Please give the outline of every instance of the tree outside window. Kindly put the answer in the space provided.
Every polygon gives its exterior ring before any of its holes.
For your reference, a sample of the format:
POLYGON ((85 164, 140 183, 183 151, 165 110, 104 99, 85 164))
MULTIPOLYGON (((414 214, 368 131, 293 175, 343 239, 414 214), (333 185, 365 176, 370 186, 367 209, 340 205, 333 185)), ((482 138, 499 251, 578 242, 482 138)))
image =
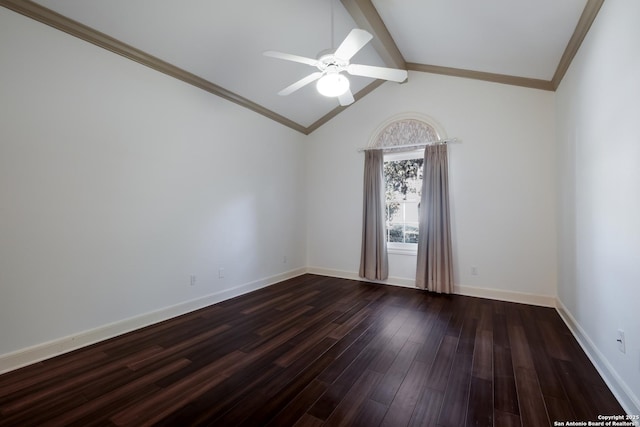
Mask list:
POLYGON ((396 248, 411 249, 417 245, 418 237, 418 211, 421 193, 423 169, 423 155, 422 150, 407 152, 385 154, 384 170, 386 209, 385 216, 387 241, 391 249, 396 248))

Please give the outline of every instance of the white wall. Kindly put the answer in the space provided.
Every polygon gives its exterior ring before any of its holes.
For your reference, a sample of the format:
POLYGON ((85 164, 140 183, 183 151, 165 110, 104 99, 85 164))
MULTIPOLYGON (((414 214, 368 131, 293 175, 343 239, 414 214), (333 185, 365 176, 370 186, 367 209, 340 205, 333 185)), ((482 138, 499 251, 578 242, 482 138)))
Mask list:
POLYGON ((640 414, 640 319, 638 312, 640 297, 640 130, 637 123, 640 116, 640 27, 638 23, 640 2, 633 0, 606 1, 557 92, 558 169, 559 207, 559 298, 566 316, 581 337, 583 344, 607 378, 614 391, 630 413, 640 414), (626 353, 618 352, 616 340, 618 328, 624 330, 626 339, 626 353))
MULTIPOLYGON (((360 259, 363 157, 356 148, 368 145, 376 128, 391 117, 408 111, 430 116, 443 126, 448 136, 461 138, 463 143, 449 145, 450 179, 453 245, 455 262, 455 282, 462 291, 472 293, 479 289, 495 289, 500 297, 520 297, 524 294, 550 297, 544 301, 552 301, 556 293, 555 201, 554 94, 550 92, 458 78, 411 72, 406 84, 386 83, 312 134, 308 140, 308 265, 316 271, 351 276, 357 273, 360 259), (478 276, 471 275, 471 266, 477 266, 478 276)), ((412 284, 415 279, 415 256, 390 255, 390 283, 412 284)))
POLYGON ((0 259, 0 356, 212 294, 231 295, 238 285, 247 291, 305 266, 305 207, 304 136, 236 105, 0 7, 0 259), (218 268, 225 268, 225 278, 218 279, 218 268), (190 275, 196 275, 196 286, 190 286, 190 275))

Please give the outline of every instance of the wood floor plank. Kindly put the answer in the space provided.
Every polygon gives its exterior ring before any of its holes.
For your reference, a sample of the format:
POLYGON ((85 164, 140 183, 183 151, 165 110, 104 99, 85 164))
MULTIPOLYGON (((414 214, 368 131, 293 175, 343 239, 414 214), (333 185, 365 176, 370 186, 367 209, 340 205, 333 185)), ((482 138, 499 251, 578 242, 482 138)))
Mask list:
POLYGON ((470 393, 466 424, 467 426, 484 427, 493 427, 494 423, 493 396, 492 381, 472 376, 470 388, 470 393))
POLYGON ((494 418, 496 426, 509 426, 513 425, 521 426, 519 405, 514 373, 511 350, 507 326, 506 313, 508 304, 503 302, 494 301, 493 326, 493 383, 494 405, 494 418))
POLYGON ((500 411, 495 411, 495 426, 506 427, 523 427, 519 416, 514 414, 500 411))
POLYGON ((478 330, 483 331, 487 331, 493 333, 493 308, 494 306, 491 301, 480 300, 480 315, 478 325, 478 330))
POLYGON ((494 313, 493 318, 493 339, 494 345, 499 346, 505 348, 510 348, 507 326, 507 322, 505 314, 500 314, 494 313))
POLYGON ((392 334, 400 327, 402 323, 396 320, 400 317, 400 312, 396 312, 391 322, 386 326, 378 324, 366 331, 355 340, 324 372, 320 375, 320 379, 325 382, 330 383, 334 382, 342 373, 362 352, 373 341, 381 335, 392 334))
POLYGON ((444 427, 458 427, 465 424, 469 399, 469 391, 471 379, 471 374, 472 354, 462 352, 456 354, 453 363, 452 373, 451 373, 445 393, 443 404, 439 415, 438 424, 444 427))
POLYGON ((130 395, 135 394, 141 389, 152 384, 159 379, 191 363, 185 359, 180 359, 176 361, 151 372, 116 389, 104 394, 102 394, 98 397, 55 418, 51 418, 41 426, 52 426, 68 425, 85 417, 114 401, 125 398, 130 395))
POLYGON ((81 394, 71 391, 65 391, 64 393, 56 394, 45 400, 39 401, 33 407, 33 412, 28 413, 22 411, 0 414, 0 425, 7 426, 38 426, 45 422, 48 418, 58 416, 85 404, 86 400, 81 394))
POLYGON ((394 397, 384 418, 381 425, 386 426, 404 426, 408 425, 419 399, 425 388, 427 373, 427 366, 423 363, 414 360, 402 383, 394 397))
POLYGON ((268 336, 272 334, 276 331, 289 326, 296 321, 305 314, 314 308, 313 306, 309 305, 303 305, 294 310, 291 311, 285 315, 278 321, 272 321, 261 327, 256 330, 256 333, 261 336, 268 336))
MULTIPOLYGON (((450 303, 445 303, 437 314, 434 314, 428 322, 432 324, 420 349, 416 356, 416 360, 429 364, 432 364, 433 362, 442 340, 448 330, 448 326, 451 320, 453 310, 450 303)), ((446 334, 453 337, 454 337, 457 343, 458 335, 446 334)))
POLYGON ((553 426, 555 421, 561 422, 565 422, 568 420, 578 420, 571 406, 567 400, 559 399, 554 397, 548 396, 544 396, 545 403, 547 408, 550 422, 553 426))
POLYGON ((320 293, 319 289, 315 291, 307 292, 297 296, 293 297, 286 301, 278 305, 274 308, 279 311, 288 312, 301 306, 312 300, 317 297, 320 293))
POLYGON ((494 385, 494 407, 496 411, 500 411, 516 415, 520 414, 516 384, 513 376, 503 376, 501 377, 494 377, 493 387, 494 385))
MULTIPOLYGON (((386 345, 381 350, 378 356, 373 360, 369 369, 385 374, 389 369, 396 359, 398 355, 406 345, 413 330, 413 329, 417 327, 420 320, 418 316, 410 316, 412 315, 406 317, 404 322, 400 327, 393 335, 386 345)), ((410 341, 415 344, 416 351, 419 349, 420 345, 414 341, 410 341)))
POLYGON ((158 427, 163 426, 171 427, 176 426, 201 425, 207 425, 220 416, 228 412, 255 390, 261 390, 275 379, 285 375, 283 369, 274 365, 266 367, 251 365, 248 369, 239 370, 183 407, 173 413, 158 423, 158 427))
POLYGON ((340 402, 326 421, 324 426, 339 426, 355 424, 356 418, 360 412, 361 406, 367 401, 367 397, 381 379, 382 375, 380 373, 368 370, 365 370, 353 384, 340 402))
POLYGON ((530 350, 523 326, 509 323, 508 330, 511 348, 512 361, 514 370, 521 368, 535 370, 535 365, 533 360, 533 356, 530 350))
POLYGON ((444 393, 427 388, 422 391, 421 396, 415 406, 409 425, 411 427, 427 427, 436 426, 437 421, 440 413, 444 397, 444 393))
POLYGON ((480 323, 476 335, 472 371, 472 376, 482 379, 490 381, 493 379, 493 335, 492 330, 480 329, 480 323))
POLYGON ((27 367, 0 376, 0 427, 77 425, 82 427, 127 425, 186 426, 324 425, 379 426, 429 426, 438 427, 472 425, 517 426, 543 426, 554 420, 588 420, 600 414, 621 414, 625 413, 554 309, 455 295, 437 295, 424 291, 307 274, 27 367))
POLYGON ((28 392, 32 393, 38 386, 43 387, 51 380, 58 383, 60 377, 64 377, 94 367, 99 363, 107 360, 108 355, 101 351, 88 351, 86 355, 79 351, 61 357, 48 360, 46 363, 41 362, 31 366, 19 369, 14 372, 10 372, 2 376, 2 387, 0 387, 0 406, 4 397, 8 395, 16 396, 22 390, 29 389, 28 392))
POLYGON ((455 352, 458 341, 457 337, 445 336, 441 342, 434 360, 429 371, 426 385, 431 389, 444 392, 447 386, 452 364, 455 356, 455 352))
POLYGON ((349 389, 349 386, 342 384, 334 384, 329 388, 328 388, 316 402, 312 406, 307 412, 310 415, 317 419, 324 421, 326 421, 347 393, 349 389))
POLYGON ((356 427, 364 427, 379 426, 387 410, 387 406, 375 401, 369 399, 363 402, 354 418, 351 421, 351 426, 356 427))
POLYGON ((209 340, 224 331, 230 329, 229 325, 224 324, 204 332, 193 337, 185 340, 171 347, 162 350, 143 359, 140 359, 128 364, 127 367, 134 371, 138 370, 155 362, 188 350, 204 342, 209 340))
POLYGON ((358 324, 367 318, 371 313, 371 309, 364 307, 356 313, 348 320, 334 328, 330 331, 328 336, 332 338, 339 339, 345 335, 358 324))
POLYGON ((430 298, 424 301, 426 302, 417 309, 424 314, 423 315, 414 329, 408 338, 411 341, 423 344, 425 343, 427 337, 439 321, 439 317, 445 303, 445 298, 430 298))
MULTIPOLYGON (((559 341, 565 341, 556 334, 547 333, 545 340, 541 334, 542 328, 541 322, 536 315, 536 311, 531 309, 531 307, 525 307, 521 312, 521 317, 523 321, 523 325, 529 346, 529 350, 533 356, 533 360, 540 387, 543 394, 549 396, 553 396, 560 399, 566 399, 566 394, 559 377, 549 355, 549 351, 547 347, 559 344, 559 341), (555 338, 550 338, 552 334, 555 338)), ((564 351, 550 352, 562 354, 564 351)))
POLYGON ((496 345, 494 345, 493 350, 493 355, 494 377, 514 377, 514 372, 512 358, 511 349, 496 345))
POLYGON ((580 380, 580 376, 576 370, 574 364, 563 360, 555 359, 554 361, 556 365, 563 384, 567 391, 567 397, 575 414, 577 419, 588 420, 595 420, 598 414, 597 404, 592 400, 590 395, 583 392, 591 386, 585 387, 584 383, 580 380))
POLYGON ((305 414, 307 410, 327 389, 327 384, 321 382, 317 380, 314 380, 283 409, 270 421, 268 425, 276 427, 291 425, 295 424, 300 417, 305 414))
POLYGON ((316 418, 308 414, 304 414, 296 423, 293 427, 321 427, 324 423, 324 421, 316 418))
MULTIPOLYGON (((264 397, 260 406, 243 421, 240 425, 252 426, 259 425, 265 425, 293 399, 314 380, 327 364, 330 363, 331 359, 319 359, 311 365, 309 369, 304 370, 295 377, 284 387, 277 392, 277 394, 266 393, 267 390, 260 391, 264 397)), ((242 409, 248 413, 246 406, 242 409)), ((243 407, 242 402, 238 406, 243 407)))
POLYGON ((226 378, 218 372, 222 369, 237 360, 239 355, 235 352, 217 360, 208 366, 188 376, 155 394, 141 404, 125 408, 120 412, 111 417, 111 421, 118 426, 136 426, 151 425, 194 399, 226 378))
POLYGON ((317 343, 325 339, 328 339, 334 342, 338 340, 332 337, 331 331, 334 331, 337 325, 330 323, 323 326, 319 325, 317 328, 309 329, 310 334, 297 334, 296 339, 303 335, 306 339, 301 341, 299 345, 292 345, 290 350, 289 350, 276 359, 275 363, 282 367, 288 367, 303 354, 317 345, 317 343))
POLYGON ((570 353, 571 353, 570 347, 568 344, 569 340, 572 339, 570 332, 566 329, 560 329, 550 321, 546 320, 539 320, 537 323, 541 336, 541 338, 546 344, 544 348, 548 355, 556 359, 566 360, 570 361, 571 359, 570 353))
MULTIPOLYGON (((377 346, 366 346, 353 361, 340 375, 331 385, 327 391, 308 412, 318 418, 321 413, 314 408, 318 405, 322 405, 325 411, 324 415, 332 413, 339 404, 345 399, 347 394, 355 382, 359 379, 367 372, 375 372, 369 370, 368 367, 376 356, 379 349, 377 346)), ((376 373, 381 379, 382 374, 376 373)))
POLYGON ((535 370, 523 367, 517 367, 515 370, 515 378, 518 397, 521 420, 524 427, 532 426, 531 427, 547 425, 549 424, 548 416, 535 370))
POLYGON ((456 352, 459 353, 473 354, 474 350, 478 323, 477 319, 469 318, 464 321, 461 331, 456 352))
MULTIPOLYGON (((297 359, 291 364, 285 368, 282 368, 282 374, 271 381, 269 394, 275 394, 289 382, 291 378, 301 374, 304 370, 315 369, 316 366, 321 366, 323 370, 334 361, 336 356, 340 354, 340 348, 334 339, 329 338, 325 338, 311 347, 305 352, 301 353, 297 359)), ((276 361, 275 366, 279 366, 276 361)))
POLYGON ((371 399, 387 406, 394 400, 399 389, 404 382, 413 363, 415 355, 419 347, 419 344, 407 340, 394 361, 370 395, 371 399))
POLYGON ((59 395, 67 390, 74 389, 82 385, 87 384, 102 376, 106 376, 128 364, 147 357, 162 350, 158 347, 152 347, 129 356, 123 359, 117 360, 100 367, 66 379, 57 384, 29 395, 22 399, 3 406, 0 410, 1 414, 9 414, 20 411, 38 404, 40 402, 49 399, 53 396, 59 395))
MULTIPOLYGON (((534 426, 547 425, 549 422, 538 377, 535 369, 534 354, 531 349, 522 319, 523 314, 514 305, 509 307, 507 312, 509 341, 511 346, 511 351, 520 415, 523 427, 534 426)), ((526 311, 526 306, 521 308, 526 311)))

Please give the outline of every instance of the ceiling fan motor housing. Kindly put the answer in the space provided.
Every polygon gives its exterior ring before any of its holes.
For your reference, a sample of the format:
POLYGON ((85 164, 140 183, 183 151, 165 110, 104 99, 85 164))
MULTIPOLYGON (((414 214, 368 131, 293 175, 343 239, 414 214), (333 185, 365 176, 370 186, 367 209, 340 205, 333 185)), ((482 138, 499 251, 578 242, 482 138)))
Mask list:
POLYGON ((336 57, 334 54, 326 54, 321 56, 318 60, 317 68, 322 72, 326 72, 328 73, 333 72, 337 73, 345 70, 349 64, 349 62, 336 57))

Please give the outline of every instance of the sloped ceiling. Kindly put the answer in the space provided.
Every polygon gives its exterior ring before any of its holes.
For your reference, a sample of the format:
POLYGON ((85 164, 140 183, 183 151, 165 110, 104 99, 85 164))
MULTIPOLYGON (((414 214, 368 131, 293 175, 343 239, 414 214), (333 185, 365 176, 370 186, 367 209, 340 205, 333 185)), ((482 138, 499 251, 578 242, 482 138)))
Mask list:
MULTIPOLYGON (((351 62, 460 76, 550 90, 556 88, 604 0, 537 0, 533 2, 515 2, 511 0, 305 0, 236 0, 232 1, 192 0, 185 1, 167 0, 0 0, 1 5, 202 88, 260 113, 296 130, 308 134, 344 109, 335 98, 322 97, 311 84, 288 96, 277 96, 278 91, 316 70, 307 65, 262 56, 265 50, 275 50, 313 58, 327 49, 335 49, 353 28, 362 28, 374 34, 374 39, 353 58, 351 62)), ((348 76, 357 101, 381 84, 399 84, 361 77, 348 76)))

